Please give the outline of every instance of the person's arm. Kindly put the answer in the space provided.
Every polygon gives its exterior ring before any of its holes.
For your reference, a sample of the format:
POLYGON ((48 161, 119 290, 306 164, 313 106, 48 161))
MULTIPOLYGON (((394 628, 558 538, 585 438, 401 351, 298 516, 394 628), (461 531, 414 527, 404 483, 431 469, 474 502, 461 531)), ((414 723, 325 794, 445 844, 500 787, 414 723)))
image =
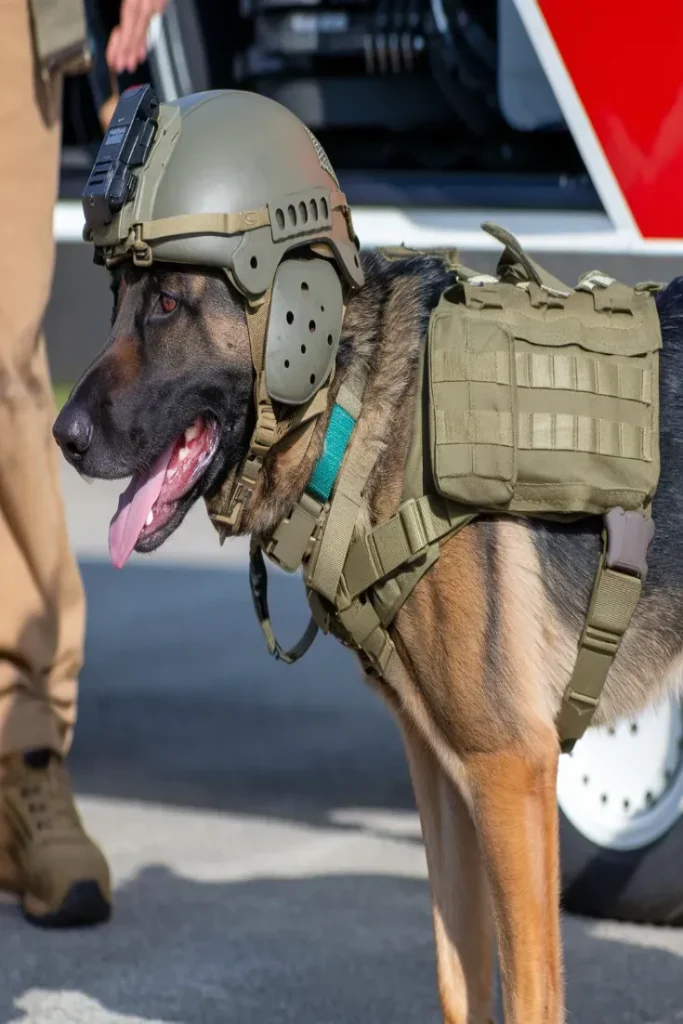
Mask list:
POLYGON ((153 15, 164 12, 168 0, 122 0, 119 24, 111 33, 107 47, 106 56, 109 67, 113 72, 118 74, 127 71, 132 73, 147 56, 147 32, 153 15))

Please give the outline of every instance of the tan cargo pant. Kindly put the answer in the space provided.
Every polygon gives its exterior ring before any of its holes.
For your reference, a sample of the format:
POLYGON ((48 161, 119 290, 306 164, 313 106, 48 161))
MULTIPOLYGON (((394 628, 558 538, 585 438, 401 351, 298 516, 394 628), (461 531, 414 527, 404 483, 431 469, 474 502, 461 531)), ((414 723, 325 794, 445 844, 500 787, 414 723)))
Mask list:
POLYGON ((77 679, 82 663, 85 605, 80 577, 68 544, 58 473, 58 452, 50 432, 55 413, 41 331, 52 280, 54 256, 52 220, 58 182, 62 83, 52 83, 49 92, 35 77, 27 0, 0 0, 0 755, 43 745, 62 752, 69 746, 76 713, 77 679))

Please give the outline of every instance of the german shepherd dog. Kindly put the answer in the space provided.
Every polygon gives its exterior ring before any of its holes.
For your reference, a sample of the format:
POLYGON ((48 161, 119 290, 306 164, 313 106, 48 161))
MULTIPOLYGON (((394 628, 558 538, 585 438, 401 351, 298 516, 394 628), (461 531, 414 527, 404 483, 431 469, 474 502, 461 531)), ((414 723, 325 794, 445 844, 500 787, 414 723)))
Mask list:
MULTIPOLYGON (((441 556, 404 605, 391 627, 402 667, 379 685, 402 730, 425 842, 433 909, 440 999, 446 1024, 485 1024, 490 1021, 496 940, 507 1024, 559 1024, 565 1019, 560 921, 556 780, 559 752, 554 720, 573 667, 600 552, 600 521, 591 518, 570 526, 493 516, 476 521, 443 545, 441 556)), ((76 386, 54 425, 54 435, 68 461, 84 476, 133 479, 128 489, 153 488, 145 521, 119 527, 139 552, 151 552, 177 528, 194 502, 215 492, 244 460, 253 428, 253 374, 243 303, 221 272, 158 264, 146 270, 124 265, 113 273, 114 311, 108 344, 76 386)), ((452 279, 441 260, 425 255, 390 261, 374 250, 363 257, 366 286, 348 305, 329 404, 343 379, 363 362, 369 369, 369 380, 352 445, 373 446, 378 457, 365 492, 366 524, 378 524, 398 509, 417 392, 419 353, 425 343, 430 312, 452 279)), ((664 342, 661 360, 661 479, 654 507, 656 531, 644 593, 608 680, 596 719, 598 725, 638 711, 676 684, 683 648, 683 557, 678 499, 683 462, 683 276, 656 295, 664 342)), ((327 418, 323 416, 312 433, 271 452, 243 524, 244 532, 268 533, 300 498, 321 453, 327 418)))

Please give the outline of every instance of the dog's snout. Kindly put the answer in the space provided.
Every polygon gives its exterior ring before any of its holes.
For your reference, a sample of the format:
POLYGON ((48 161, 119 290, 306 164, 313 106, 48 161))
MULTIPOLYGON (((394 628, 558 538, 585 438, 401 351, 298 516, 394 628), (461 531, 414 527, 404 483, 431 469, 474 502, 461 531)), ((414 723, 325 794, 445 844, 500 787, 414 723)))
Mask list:
POLYGON ((87 451, 91 444, 93 433, 93 421, 87 411, 81 407, 70 407, 67 403, 58 416, 53 427, 53 434, 58 444, 67 458, 71 461, 78 461, 87 451))

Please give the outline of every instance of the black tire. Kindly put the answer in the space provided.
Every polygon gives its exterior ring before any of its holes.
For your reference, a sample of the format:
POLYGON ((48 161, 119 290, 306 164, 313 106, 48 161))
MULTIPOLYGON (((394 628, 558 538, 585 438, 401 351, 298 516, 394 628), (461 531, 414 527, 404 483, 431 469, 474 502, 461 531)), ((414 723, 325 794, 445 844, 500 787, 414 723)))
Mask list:
POLYGON ((587 916, 643 923, 677 925, 683 924, 683 816, 658 840, 641 848, 627 851, 606 849, 595 844, 582 835, 560 810, 560 823, 563 905, 568 911, 587 916))

